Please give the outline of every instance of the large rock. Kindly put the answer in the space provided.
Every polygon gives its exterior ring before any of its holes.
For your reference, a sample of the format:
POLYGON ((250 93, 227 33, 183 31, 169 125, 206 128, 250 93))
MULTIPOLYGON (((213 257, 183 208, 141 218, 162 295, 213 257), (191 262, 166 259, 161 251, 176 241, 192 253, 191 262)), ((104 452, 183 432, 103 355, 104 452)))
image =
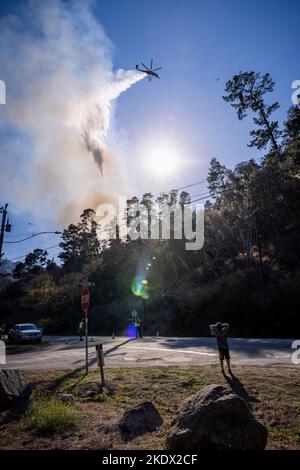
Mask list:
POLYGON ((246 402, 240 397, 230 390, 218 385, 209 385, 194 395, 185 400, 180 407, 175 418, 171 423, 171 427, 167 436, 166 443, 168 449, 195 449, 199 450, 204 449, 233 449, 262 450, 265 448, 267 440, 267 431, 265 427, 254 418, 246 402))
POLYGON ((122 432, 133 436, 144 434, 144 433, 153 431, 163 423, 163 420, 160 414, 151 401, 145 401, 137 406, 125 412, 123 417, 119 423, 122 432))
POLYGON ((19 370, 6 370, 1 369, 0 372, 0 410, 2 411, 7 409, 11 407, 16 401, 29 395, 31 390, 22 374, 19 370))

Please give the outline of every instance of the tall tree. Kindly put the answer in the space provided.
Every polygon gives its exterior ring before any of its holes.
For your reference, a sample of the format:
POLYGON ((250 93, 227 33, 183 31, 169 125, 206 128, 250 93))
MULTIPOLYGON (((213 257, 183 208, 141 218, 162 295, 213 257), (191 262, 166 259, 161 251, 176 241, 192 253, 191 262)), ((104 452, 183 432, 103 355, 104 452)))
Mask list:
POLYGON ((77 224, 70 224, 68 228, 63 231, 62 240, 63 240, 59 245, 63 251, 57 256, 63 261, 64 269, 77 271, 81 269, 84 265, 88 263, 98 256, 100 252, 100 242, 97 233, 97 223, 95 220, 95 212, 91 209, 85 209, 80 217, 80 222, 77 224))
POLYGON ((228 175, 229 174, 229 170, 223 165, 219 162, 217 158, 213 157, 210 163, 207 180, 210 193, 214 193, 213 194, 217 192, 225 189, 228 175))
POLYGON ((274 86, 274 82, 268 73, 261 76, 261 74, 253 72, 241 72, 226 83, 225 92, 228 94, 222 97, 225 101, 231 103, 232 107, 237 111, 238 118, 241 120, 247 116, 247 111, 250 110, 258 115, 252 119, 258 127, 250 132, 252 139, 248 145, 251 147, 255 146, 259 149, 266 148, 269 143, 271 147, 271 151, 280 156, 280 146, 278 142, 281 132, 279 129, 278 121, 271 121, 271 114, 279 108, 279 103, 275 102, 270 105, 266 104, 264 100, 264 95, 273 91, 274 86))
POLYGON ((41 249, 36 249, 32 252, 26 255, 24 265, 25 263, 25 269, 29 271, 42 269, 46 267, 48 261, 47 257, 49 253, 45 250, 41 249))

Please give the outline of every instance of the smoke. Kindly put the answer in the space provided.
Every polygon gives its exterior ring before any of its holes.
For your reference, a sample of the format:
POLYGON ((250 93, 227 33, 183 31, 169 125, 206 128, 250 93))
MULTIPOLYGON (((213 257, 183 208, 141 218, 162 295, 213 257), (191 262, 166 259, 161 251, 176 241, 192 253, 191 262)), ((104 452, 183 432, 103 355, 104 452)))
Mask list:
POLYGON ((101 105, 91 103, 87 106, 85 118, 82 123, 83 139, 88 150, 93 156, 94 160, 100 171, 102 176, 104 163, 107 159, 107 149, 103 143, 105 140, 109 127, 110 120, 111 104, 113 100, 117 99, 120 94, 125 91, 135 83, 143 78, 143 75, 135 71, 127 71, 120 69, 115 73, 111 82, 107 86, 105 93, 105 99, 101 105))
POLYGON ((89 2, 75 1, 69 4, 56 0, 41 3, 36 0, 25 4, 18 14, 2 17, 0 24, 0 70, 7 87, 7 104, 1 106, 1 128, 3 135, 0 145, 2 168, 7 169, 0 174, 1 194, 22 211, 27 210, 38 215, 54 216, 65 223, 76 219, 85 207, 95 207, 102 202, 111 202, 121 193, 126 194, 127 185, 123 162, 110 152, 107 144, 114 99, 144 76, 138 72, 119 70, 113 73, 112 58, 112 46, 103 29, 92 13, 89 2))

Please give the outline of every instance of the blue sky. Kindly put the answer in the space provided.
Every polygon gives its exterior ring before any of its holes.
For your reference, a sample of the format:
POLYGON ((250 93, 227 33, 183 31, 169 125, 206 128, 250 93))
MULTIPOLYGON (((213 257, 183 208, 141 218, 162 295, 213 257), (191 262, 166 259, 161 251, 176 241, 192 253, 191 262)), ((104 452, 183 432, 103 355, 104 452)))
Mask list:
POLYGON ((299 2, 269 2, 253 1, 248 3, 237 1, 140 1, 112 2, 99 2, 97 10, 105 28, 113 40, 115 51, 114 64, 130 66, 135 58, 147 61, 153 56, 156 63, 164 67, 161 73, 161 81, 152 82, 148 88, 142 82, 118 99, 118 117, 121 122, 126 122, 126 115, 134 110, 135 118, 126 124, 133 141, 138 141, 141 133, 145 133, 145 129, 154 130, 156 126, 175 132, 184 138, 194 162, 193 167, 182 173, 183 181, 190 181, 192 175, 200 173, 200 177, 205 176, 209 159, 214 155, 230 166, 239 161, 257 155, 255 151, 247 147, 248 132, 252 127, 251 120, 240 122, 236 119, 232 108, 222 100, 224 84, 232 75, 240 70, 252 70, 270 73, 276 83, 274 99, 278 99, 282 107, 278 115, 279 120, 284 119, 286 110, 290 105, 291 82, 299 76, 299 67, 296 58, 299 54, 299 43, 297 35, 300 7, 299 2), (119 9, 118 16, 113 15, 119 9), (170 114, 173 119, 169 121, 170 114))
MULTIPOLYGON (((276 117, 282 122, 291 103, 291 82, 300 78, 299 63, 300 46, 299 40, 300 1, 275 2, 254 0, 250 2, 239 1, 163 0, 94 0, 93 5, 94 14, 102 25, 113 46, 113 68, 131 69, 139 62, 149 63, 152 57, 156 66, 163 66, 160 80, 141 81, 120 96, 115 106, 114 126, 122 140, 112 144, 124 160, 132 188, 138 193, 161 190, 185 185, 206 177, 210 159, 214 156, 229 167, 252 157, 258 159, 262 155, 247 146, 252 125, 251 117, 239 122, 230 105, 221 100, 225 82, 238 72, 254 70, 262 73, 269 72, 276 83, 274 94, 267 99, 271 101, 278 100, 281 106, 276 117), (171 141, 174 148, 178 147, 181 163, 171 179, 161 180, 143 170, 141 163, 145 149, 159 145, 163 139, 171 141)), ((24 243, 14 247, 5 248, 5 253, 12 258, 20 255, 37 246, 51 246, 56 236, 49 236, 39 243, 24 243)), ((32 220, 29 213, 15 219, 14 234, 31 232, 27 221, 32 220)), ((25 2, 0 1, 0 15, 18 11, 19 5, 25 2)), ((40 228, 55 227, 55 223, 47 219, 39 221, 40 228)), ((9 195, 0 193, 1 197, 0 205, 9 200, 9 195)), ((195 187, 193 194, 201 192, 202 187, 195 187)))

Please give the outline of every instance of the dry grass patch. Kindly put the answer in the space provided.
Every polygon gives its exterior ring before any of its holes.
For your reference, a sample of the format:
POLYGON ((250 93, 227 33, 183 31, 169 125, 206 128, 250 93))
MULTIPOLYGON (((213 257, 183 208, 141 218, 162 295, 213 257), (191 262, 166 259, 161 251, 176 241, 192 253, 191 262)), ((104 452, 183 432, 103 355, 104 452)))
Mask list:
POLYGON ((41 395, 34 398, 30 401, 26 415, 26 421, 30 430, 40 434, 48 434, 61 433, 73 428, 78 424, 80 417, 79 412, 70 404, 63 401, 56 396, 52 396, 47 394, 48 395, 41 395))
POLYGON ((163 449, 167 430, 175 412, 185 398, 207 385, 215 383, 230 387, 247 401, 254 414, 269 430, 268 449, 300 449, 300 384, 298 367, 268 367, 239 366, 234 369, 235 379, 231 381, 223 377, 218 367, 211 365, 181 369, 177 367, 161 367, 114 369, 105 369, 106 389, 99 392, 99 372, 94 368, 87 377, 82 371, 51 371, 40 373, 34 372, 26 373, 27 378, 34 386, 33 398, 47 391, 54 396, 59 392, 68 392, 74 394, 76 402, 75 409, 85 418, 78 421, 71 432, 57 430, 50 439, 44 436, 37 437, 32 432, 28 433, 28 425, 23 415, 9 421, 0 418, 1 448, 94 449, 163 449), (158 409, 164 419, 164 424, 155 432, 143 435, 128 442, 124 442, 118 428, 118 422, 125 410, 146 399, 152 401, 158 409), (95 392, 93 397, 87 398, 86 393, 88 389, 95 392), (15 438, 12 445, 11 438, 12 434, 15 438))

